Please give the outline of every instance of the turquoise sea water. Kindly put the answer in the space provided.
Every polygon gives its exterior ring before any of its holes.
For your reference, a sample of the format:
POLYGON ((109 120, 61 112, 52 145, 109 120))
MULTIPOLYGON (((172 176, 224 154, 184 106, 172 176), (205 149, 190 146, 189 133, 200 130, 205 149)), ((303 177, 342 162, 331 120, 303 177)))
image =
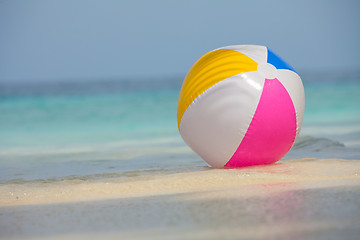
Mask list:
MULTIPOLYGON (((148 174, 165 174, 169 172, 186 171, 197 169, 206 169, 207 165, 184 144, 177 130, 176 115, 177 100, 182 81, 181 78, 158 79, 82 82, 22 84, 0 84, 0 183, 42 181, 46 182, 64 179, 92 179, 114 177, 123 177, 148 174)), ((360 78, 355 76, 338 77, 330 79, 317 75, 307 75, 303 77, 306 96, 306 108, 303 127, 297 142, 284 159, 301 158, 325 158, 360 159, 360 78)))

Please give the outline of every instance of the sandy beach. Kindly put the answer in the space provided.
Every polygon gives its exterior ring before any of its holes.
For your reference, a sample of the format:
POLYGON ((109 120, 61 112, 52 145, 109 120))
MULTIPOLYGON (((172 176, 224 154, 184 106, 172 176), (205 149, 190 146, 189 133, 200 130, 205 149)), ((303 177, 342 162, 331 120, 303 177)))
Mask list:
POLYGON ((236 169, 217 169, 205 168, 201 170, 187 171, 178 173, 146 175, 119 179, 106 179, 93 181, 71 180, 48 183, 6 184, 0 186, 0 239, 127 239, 131 238, 142 239, 325 239, 357 239, 360 233, 360 161, 329 159, 299 159, 283 161, 267 166, 259 166, 236 169))

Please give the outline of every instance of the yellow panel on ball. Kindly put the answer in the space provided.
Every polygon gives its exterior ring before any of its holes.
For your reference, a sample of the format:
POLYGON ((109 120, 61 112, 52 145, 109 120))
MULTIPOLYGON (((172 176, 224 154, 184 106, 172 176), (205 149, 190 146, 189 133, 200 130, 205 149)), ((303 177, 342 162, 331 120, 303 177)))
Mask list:
POLYGON ((201 57, 192 67, 186 76, 180 92, 177 111, 177 117, 178 127, 180 130, 180 125, 181 119, 186 110, 189 106, 198 96, 217 83, 232 76, 245 72, 256 71, 258 63, 247 56, 237 51, 228 49, 218 49, 210 52, 201 57))

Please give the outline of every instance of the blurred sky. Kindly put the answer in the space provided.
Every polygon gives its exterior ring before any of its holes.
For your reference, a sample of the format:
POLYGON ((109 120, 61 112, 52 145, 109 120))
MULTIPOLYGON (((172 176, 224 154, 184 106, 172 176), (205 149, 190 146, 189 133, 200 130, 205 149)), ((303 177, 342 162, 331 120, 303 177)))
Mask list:
POLYGON ((298 70, 352 70, 360 69, 360 0, 348 1, 344 0, 334 1, 266 1, 166 1, 54 0, 0 0, 0 82, 73 80, 138 77, 163 77, 175 75, 185 75, 191 66, 200 56, 213 49, 223 46, 237 44, 255 44, 266 45, 286 60, 298 70))

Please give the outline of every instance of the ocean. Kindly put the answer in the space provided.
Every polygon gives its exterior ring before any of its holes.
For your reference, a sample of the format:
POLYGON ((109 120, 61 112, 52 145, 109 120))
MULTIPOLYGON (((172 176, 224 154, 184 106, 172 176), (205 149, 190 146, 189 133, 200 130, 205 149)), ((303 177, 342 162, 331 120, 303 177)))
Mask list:
MULTIPOLYGON (((82 81, 0 84, 0 184, 46 183, 72 179, 85 180, 96 180, 116 178, 124 178, 149 175, 165 175, 171 173, 199 171, 210 169, 206 163, 186 146, 177 130, 176 115, 178 97, 183 77, 162 78, 82 81)), ((338 73, 334 75, 315 73, 303 73, 302 77, 305 89, 306 103, 304 120, 301 132, 295 144, 283 160, 306 158, 326 159, 330 158, 360 160, 360 74, 347 74, 338 73)))

